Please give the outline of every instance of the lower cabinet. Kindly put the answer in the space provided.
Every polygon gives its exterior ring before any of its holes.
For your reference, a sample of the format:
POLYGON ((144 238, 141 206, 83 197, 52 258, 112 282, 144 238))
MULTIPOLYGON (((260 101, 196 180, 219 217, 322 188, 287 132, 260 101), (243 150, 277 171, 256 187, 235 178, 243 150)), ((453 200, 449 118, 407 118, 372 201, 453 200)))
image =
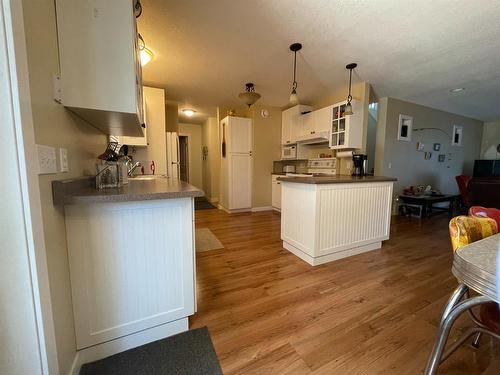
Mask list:
POLYGON ((193 198, 172 199, 132 202, 82 204, 65 206, 66 225, 77 349, 82 349, 129 335, 181 319, 185 319, 195 311, 195 257, 193 241, 193 198))
POLYGON ((280 211, 281 209, 281 182, 276 179, 281 175, 272 175, 272 205, 273 209, 280 211))

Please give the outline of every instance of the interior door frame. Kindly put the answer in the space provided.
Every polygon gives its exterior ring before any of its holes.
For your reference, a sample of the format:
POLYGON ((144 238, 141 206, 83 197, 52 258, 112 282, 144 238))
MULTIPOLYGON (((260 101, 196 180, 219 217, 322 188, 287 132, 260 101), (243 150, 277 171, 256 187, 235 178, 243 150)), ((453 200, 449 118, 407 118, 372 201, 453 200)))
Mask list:
MULTIPOLYGON (((191 156, 191 138, 190 134, 186 133, 179 133, 178 138, 179 136, 179 156, 180 154, 180 137, 186 137, 187 139, 187 152, 188 156, 187 175, 187 181, 185 182, 189 182, 192 180, 191 175, 191 161, 192 163, 191 156)), ((180 177, 180 167, 179 169, 179 179, 180 177)), ((179 164, 180 162, 180 156, 179 158, 179 164)))
POLYGON ((24 226, 18 229, 25 238, 25 247, 15 250, 27 252, 29 274, 23 276, 30 280, 30 293, 33 298, 28 302, 32 305, 37 333, 36 341, 39 349, 38 353, 40 374, 59 374, 52 309, 51 304, 42 215, 37 169, 37 162, 29 82, 29 77, 22 5, 21 1, 2 0, 0 4, 0 26, 5 35, 5 39, 0 39, 0 46, 6 53, 7 57, 5 73, 7 77, 3 82, 0 92, 0 99, 8 105, 12 114, 4 126, 14 128, 13 132, 8 133, 17 150, 17 164, 10 166, 12 172, 17 178, 22 198, 20 203, 22 207, 24 219, 24 226))

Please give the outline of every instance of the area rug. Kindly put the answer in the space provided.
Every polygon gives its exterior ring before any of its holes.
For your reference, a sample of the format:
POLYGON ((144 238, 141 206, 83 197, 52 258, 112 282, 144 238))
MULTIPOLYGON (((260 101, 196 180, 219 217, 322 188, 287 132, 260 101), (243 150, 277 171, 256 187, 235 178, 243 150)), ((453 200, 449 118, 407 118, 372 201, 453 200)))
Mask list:
POLYGON ((209 202, 205 197, 196 197, 195 200, 195 210, 214 209, 216 209, 216 207, 209 202))
POLYGON ((196 245, 196 252, 202 252, 211 250, 220 249, 224 248, 223 244, 220 242, 210 229, 206 228, 198 228, 195 233, 196 245))
POLYGON ((106 358, 101 360, 83 365, 80 371, 79 375, 171 375, 175 374, 190 375, 222 375, 221 367, 218 360, 207 328, 203 327, 150 343, 106 358))

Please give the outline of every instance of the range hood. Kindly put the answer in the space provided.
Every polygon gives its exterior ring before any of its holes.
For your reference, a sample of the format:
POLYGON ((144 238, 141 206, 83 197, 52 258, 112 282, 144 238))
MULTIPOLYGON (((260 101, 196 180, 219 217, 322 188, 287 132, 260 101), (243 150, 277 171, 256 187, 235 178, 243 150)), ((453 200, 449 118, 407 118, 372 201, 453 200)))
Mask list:
POLYGON ((318 132, 314 134, 310 135, 310 137, 306 139, 302 140, 299 140, 296 142, 304 145, 317 144, 327 143, 329 142, 330 132, 326 131, 322 131, 324 132, 318 132))

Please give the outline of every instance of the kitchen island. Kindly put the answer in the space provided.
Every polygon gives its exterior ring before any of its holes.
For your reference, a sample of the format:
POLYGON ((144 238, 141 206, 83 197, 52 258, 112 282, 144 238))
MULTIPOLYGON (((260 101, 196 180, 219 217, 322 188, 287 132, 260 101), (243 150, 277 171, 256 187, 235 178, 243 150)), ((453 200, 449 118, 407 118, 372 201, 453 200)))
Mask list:
POLYGON ((203 191, 183 181, 152 176, 131 179, 123 187, 99 190, 95 188, 93 179, 86 178, 53 182, 53 203, 64 208, 77 350, 76 369, 83 363, 97 360, 119 352, 188 330, 188 317, 195 313, 194 197, 203 196, 203 191))
POLYGON ((310 177, 286 176, 278 177, 282 187, 281 220, 281 236, 283 247, 313 266, 336 260, 380 248, 383 241, 389 239, 392 196, 394 178, 377 176, 367 176, 359 177, 344 175, 310 177))

